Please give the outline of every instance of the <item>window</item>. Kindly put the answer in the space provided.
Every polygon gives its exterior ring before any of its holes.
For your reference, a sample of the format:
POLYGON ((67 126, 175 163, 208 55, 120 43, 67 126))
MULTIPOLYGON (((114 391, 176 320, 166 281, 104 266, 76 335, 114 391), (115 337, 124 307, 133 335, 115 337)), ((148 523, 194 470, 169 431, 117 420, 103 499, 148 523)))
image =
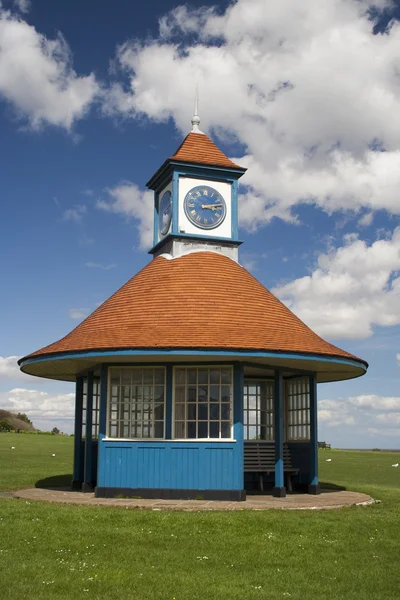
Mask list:
POLYGON ((244 384, 244 440, 261 440, 274 441, 274 384, 270 381, 255 381, 247 380, 244 384))
MULTIPOLYGON (((93 399, 92 422, 92 437, 93 439, 98 437, 99 429, 99 418, 100 396, 100 380, 93 380, 93 399)), ((82 436, 86 436, 86 417, 87 395, 87 379, 85 378, 83 386, 83 400, 82 423, 82 436)))
POLYGON ((287 440, 306 440, 310 439, 310 390, 308 377, 304 377, 290 380, 286 382, 287 414, 287 440))
POLYGON ((109 368, 109 398, 108 421, 108 436, 114 438, 142 439, 155 438, 164 438, 165 392, 165 369, 161 367, 153 368, 129 367, 109 368))
POLYGON ((174 371, 174 437, 178 439, 223 439, 232 437, 233 415, 232 403, 233 399, 232 368, 228 367, 221 368, 205 367, 176 367, 174 371))

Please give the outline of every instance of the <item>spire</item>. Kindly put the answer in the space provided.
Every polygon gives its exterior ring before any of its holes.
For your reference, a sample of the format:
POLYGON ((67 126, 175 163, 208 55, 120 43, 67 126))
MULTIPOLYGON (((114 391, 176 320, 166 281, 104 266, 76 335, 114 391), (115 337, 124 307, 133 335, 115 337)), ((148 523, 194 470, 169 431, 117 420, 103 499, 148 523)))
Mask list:
POLYGON ((193 116, 191 121, 192 125, 192 133, 204 134, 203 133, 199 128, 200 120, 200 119, 198 115, 198 84, 196 84, 195 93, 194 115, 193 116))

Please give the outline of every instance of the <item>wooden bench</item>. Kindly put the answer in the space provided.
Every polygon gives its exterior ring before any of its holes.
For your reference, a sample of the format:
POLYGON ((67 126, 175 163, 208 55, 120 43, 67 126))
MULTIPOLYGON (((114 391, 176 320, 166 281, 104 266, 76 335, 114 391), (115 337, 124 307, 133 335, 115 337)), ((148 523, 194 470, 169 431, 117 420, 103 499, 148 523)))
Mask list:
MULTIPOLYGON (((258 473, 259 475, 260 490, 264 491, 263 480, 263 476, 267 474, 271 474, 275 472, 275 450, 274 445, 270 443, 254 442, 250 442, 244 444, 244 471, 258 473)), ((284 462, 284 473, 286 476, 286 486, 289 493, 292 493, 292 475, 297 475, 300 469, 292 467, 290 452, 287 444, 284 444, 283 454, 284 462)))

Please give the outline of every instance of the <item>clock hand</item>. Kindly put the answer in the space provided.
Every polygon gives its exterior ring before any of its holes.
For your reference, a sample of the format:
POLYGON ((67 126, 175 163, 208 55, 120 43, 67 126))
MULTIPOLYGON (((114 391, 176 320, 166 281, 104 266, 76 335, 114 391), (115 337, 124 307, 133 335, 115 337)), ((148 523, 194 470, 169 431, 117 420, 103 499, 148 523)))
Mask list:
POLYGON ((217 204, 205 204, 201 205, 201 208, 204 209, 211 209, 215 211, 216 209, 224 205, 221 203, 217 204))

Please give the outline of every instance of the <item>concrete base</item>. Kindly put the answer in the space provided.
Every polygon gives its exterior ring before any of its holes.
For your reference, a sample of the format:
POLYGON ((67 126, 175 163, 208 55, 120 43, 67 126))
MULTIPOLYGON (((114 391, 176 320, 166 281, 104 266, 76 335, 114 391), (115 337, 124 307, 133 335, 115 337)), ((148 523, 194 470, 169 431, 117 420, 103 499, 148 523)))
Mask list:
POLYGON ((286 497, 286 488, 284 487, 274 487, 272 491, 273 498, 274 497, 278 498, 282 498, 286 497))
POLYGON ((93 493, 94 489, 93 485, 91 483, 83 482, 81 491, 84 493, 93 493))
POLYGON ((318 495, 321 493, 320 486, 319 484, 314 485, 314 484, 308 486, 308 494, 314 495, 318 495))

